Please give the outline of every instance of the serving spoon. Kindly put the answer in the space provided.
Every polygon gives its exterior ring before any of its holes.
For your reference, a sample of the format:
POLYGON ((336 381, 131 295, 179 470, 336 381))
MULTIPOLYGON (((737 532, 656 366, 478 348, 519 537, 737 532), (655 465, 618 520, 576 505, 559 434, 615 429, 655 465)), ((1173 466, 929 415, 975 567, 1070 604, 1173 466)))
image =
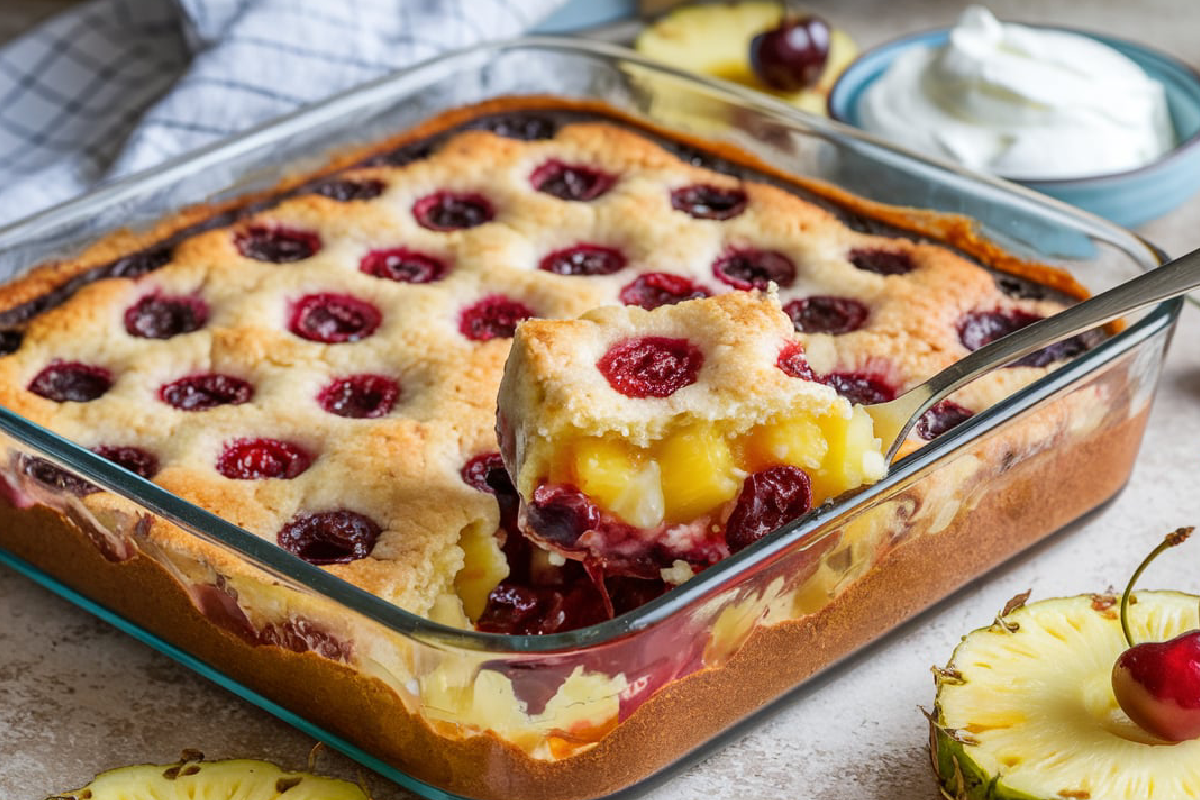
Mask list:
POLYGON ((876 434, 885 445, 885 463, 891 464, 902 444, 915 424, 927 410, 956 390, 988 372, 1059 341, 1092 329, 1144 307, 1200 288, 1200 250, 1195 250, 1177 259, 1053 315, 1010 333, 983 346, 892 401, 864 406, 874 421, 876 434))

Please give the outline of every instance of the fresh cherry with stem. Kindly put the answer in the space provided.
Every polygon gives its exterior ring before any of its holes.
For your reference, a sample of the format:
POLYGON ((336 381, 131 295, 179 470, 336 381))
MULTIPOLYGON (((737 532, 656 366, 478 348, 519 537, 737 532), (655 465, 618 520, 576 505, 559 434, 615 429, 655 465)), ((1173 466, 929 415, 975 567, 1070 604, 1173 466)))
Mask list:
POLYGON ((813 87, 819 83, 828 61, 831 39, 830 26, 818 16, 802 13, 786 0, 782 4, 781 20, 777 26, 756 35, 751 41, 749 55, 751 67, 758 78, 768 87, 781 91, 794 92, 813 87))
POLYGON ((1179 742, 1200 737, 1200 630, 1188 631, 1168 641, 1134 643, 1128 621, 1127 611, 1133 587, 1144 570, 1160 553, 1187 540, 1194 528, 1188 527, 1174 530, 1146 557, 1134 572, 1122 595, 1120 609, 1120 619, 1123 633, 1129 648, 1122 653, 1114 665, 1112 673, 1112 687, 1120 708, 1142 729, 1166 741, 1179 742))

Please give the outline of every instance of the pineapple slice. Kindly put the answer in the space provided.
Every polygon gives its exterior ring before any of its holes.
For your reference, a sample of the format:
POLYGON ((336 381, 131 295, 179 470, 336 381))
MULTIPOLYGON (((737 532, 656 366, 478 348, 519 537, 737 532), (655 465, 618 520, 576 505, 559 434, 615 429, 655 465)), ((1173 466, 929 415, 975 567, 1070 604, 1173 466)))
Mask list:
POLYGON ((659 460, 662 470, 666 521, 673 523, 687 522, 709 512, 734 498, 741 487, 741 475, 737 473, 728 441, 711 426, 697 424, 678 432, 661 442, 659 460))
POLYGON ((765 1, 688 5, 671 12, 646 28, 637 39, 636 48, 642 54, 680 68, 708 75, 770 93, 806 111, 822 115, 826 113, 826 97, 836 79, 857 54, 857 46, 843 30, 831 28, 830 50, 825 70, 817 86, 797 92, 779 92, 764 86, 755 76, 749 61, 749 44, 755 35, 776 25, 781 20, 781 3, 765 1))
POLYGON ((270 763, 254 760, 233 760, 204 762, 185 753, 185 760, 172 765, 145 765, 120 768, 101 773, 86 787, 52 796, 46 800, 272 800, 283 797, 287 800, 369 800, 368 795, 357 785, 341 780, 285 771, 270 763))
MULTIPOLYGON (((1086 798, 1090 800, 1186 800, 1200 797, 1200 739, 1172 744, 1155 738, 1133 723, 1119 708, 1111 687, 1113 663, 1126 648, 1117 613, 1117 599, 1109 596, 1079 596, 1046 600, 1017 608, 999 618, 995 624, 966 635, 946 669, 935 670, 938 690, 931 726, 932 761, 943 793, 947 798, 977 800, 1086 798)), ((1129 612, 1134 641, 1165 640, 1198 626, 1198 596, 1172 592, 1138 592, 1129 612)))

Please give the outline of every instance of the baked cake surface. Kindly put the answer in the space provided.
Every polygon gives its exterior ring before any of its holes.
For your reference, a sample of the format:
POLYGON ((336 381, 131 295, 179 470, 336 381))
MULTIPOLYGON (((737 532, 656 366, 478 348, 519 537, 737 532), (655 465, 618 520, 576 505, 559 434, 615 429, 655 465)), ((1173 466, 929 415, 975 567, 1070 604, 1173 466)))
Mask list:
MULTIPOLYGON (((572 121, 568 124, 455 132, 415 159, 375 158, 257 211, 178 239, 151 270, 97 280, 6 333, 0 365, 0 404, 140 473, 167 489, 408 610, 465 626, 482 612, 489 590, 509 572, 493 533, 501 527, 501 510, 486 475, 496 462, 496 397, 513 330, 524 318, 573 318, 605 304, 651 308, 692 298, 775 287, 815 379, 857 403, 889 399, 999 334, 1059 309, 1058 301, 1005 290, 992 274, 944 246, 852 229, 826 209, 778 186, 694 165, 642 133, 610 122, 572 121)), ((934 435, 1044 372, 1070 345, 968 387, 925 430, 934 435)), ((48 465, 25 461, 16 466, 16 494, 59 479, 48 465)), ((38 276, 8 289, 0 304, 25 303, 38 276)), ((203 548, 193 538, 165 527, 159 534, 184 552, 203 548)), ((108 501, 78 481, 65 487, 93 505, 108 501)))

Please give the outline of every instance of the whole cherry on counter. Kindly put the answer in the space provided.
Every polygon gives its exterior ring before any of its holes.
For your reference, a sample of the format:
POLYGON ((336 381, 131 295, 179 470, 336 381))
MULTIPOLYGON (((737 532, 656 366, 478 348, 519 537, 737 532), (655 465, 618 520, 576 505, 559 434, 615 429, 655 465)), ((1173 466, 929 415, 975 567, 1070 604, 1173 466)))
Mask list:
POLYGON ((778 25, 755 36, 750 43, 750 63, 755 74, 767 87, 782 91, 793 92, 813 87, 819 83, 828 59, 831 40, 830 26, 822 19, 814 15, 795 16, 787 13, 785 6, 785 14, 778 25))

